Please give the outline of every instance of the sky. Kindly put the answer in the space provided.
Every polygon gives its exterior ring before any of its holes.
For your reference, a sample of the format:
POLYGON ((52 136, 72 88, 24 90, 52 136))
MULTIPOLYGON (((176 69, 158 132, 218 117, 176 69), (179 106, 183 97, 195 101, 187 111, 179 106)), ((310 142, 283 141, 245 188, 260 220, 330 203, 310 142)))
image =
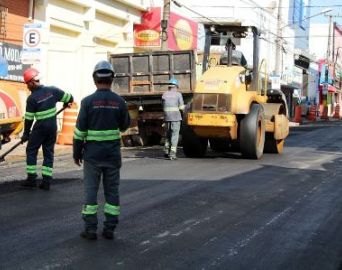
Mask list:
MULTIPOLYGON (((334 17, 332 18, 334 22, 339 23, 337 24, 342 25, 342 0, 311 0, 311 5, 310 3, 311 9, 311 16, 317 14, 322 11, 326 9, 330 8, 334 9, 330 12, 326 14, 329 15, 337 15, 341 16, 341 17, 334 17)), ((319 15, 312 18, 310 20, 311 23, 318 23, 327 24, 329 20, 329 18, 323 15, 319 15)))

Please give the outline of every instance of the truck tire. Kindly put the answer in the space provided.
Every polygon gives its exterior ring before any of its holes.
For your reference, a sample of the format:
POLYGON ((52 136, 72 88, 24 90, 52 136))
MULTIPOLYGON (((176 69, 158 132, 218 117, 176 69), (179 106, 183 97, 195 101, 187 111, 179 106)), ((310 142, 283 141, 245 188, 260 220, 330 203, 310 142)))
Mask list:
POLYGON ((281 154, 283 151, 283 150, 285 139, 277 140, 273 138, 273 133, 269 134, 266 134, 264 150, 265 153, 281 154))
POLYGON ((208 143, 208 139, 204 138, 201 138, 196 135, 191 128, 185 125, 184 125, 182 129, 182 138, 183 152, 186 157, 193 158, 201 158, 205 156, 207 149, 208 143))
POLYGON ((240 123, 240 146, 241 152, 243 157, 253 159, 259 159, 262 157, 264 148, 265 138, 265 128, 264 115, 262 107, 258 104, 253 104, 250 111, 248 115, 243 118, 240 123))
POLYGON ((230 144, 228 140, 222 139, 213 138, 209 138, 210 147, 213 151, 220 152, 228 152, 230 149, 230 144))

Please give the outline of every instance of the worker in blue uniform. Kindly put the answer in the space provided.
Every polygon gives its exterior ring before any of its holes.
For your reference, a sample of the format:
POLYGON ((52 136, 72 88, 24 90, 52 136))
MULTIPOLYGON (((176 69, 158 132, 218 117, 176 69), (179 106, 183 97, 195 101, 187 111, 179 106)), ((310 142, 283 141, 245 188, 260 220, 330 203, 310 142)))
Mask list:
POLYGON ((126 103, 122 98, 111 90, 111 86, 114 79, 114 70, 111 64, 107 61, 101 61, 94 66, 93 77, 97 89, 94 93, 86 97, 82 100, 74 134, 73 149, 73 156, 75 164, 80 166, 84 160, 83 170, 84 174, 84 185, 85 193, 84 204, 82 212, 82 217, 85 223, 85 230, 81 233, 81 237, 91 240, 97 239, 97 229, 98 221, 97 216, 98 206, 97 195, 100 183, 102 178, 105 198, 104 211, 105 219, 102 234, 105 239, 113 239, 113 234, 119 220, 120 208, 119 191, 121 160, 120 137, 120 131, 124 131, 130 126, 130 119, 126 103))
POLYGON ((39 188, 49 191, 53 173, 54 149, 56 141, 57 126, 56 115, 56 102, 63 102, 65 106, 73 102, 73 96, 56 87, 50 86, 44 86, 40 84, 38 69, 30 68, 24 71, 24 81, 31 92, 30 96, 27 98, 26 107, 24 129, 23 135, 21 139, 22 143, 28 141, 26 149, 26 165, 27 179, 20 185, 23 187, 32 188, 37 186, 37 156, 39 148, 42 146, 43 154, 43 162, 41 170, 43 181, 39 184, 39 188), (34 125, 31 132, 32 123, 36 120, 34 125))
POLYGON ((177 91, 179 87, 179 80, 172 78, 169 82, 169 90, 164 93, 162 97, 164 115, 164 119, 166 131, 166 135, 164 149, 164 154, 165 158, 169 158, 171 160, 177 159, 177 148, 182 117, 181 113, 184 109, 184 103, 183 98, 181 93, 177 91))

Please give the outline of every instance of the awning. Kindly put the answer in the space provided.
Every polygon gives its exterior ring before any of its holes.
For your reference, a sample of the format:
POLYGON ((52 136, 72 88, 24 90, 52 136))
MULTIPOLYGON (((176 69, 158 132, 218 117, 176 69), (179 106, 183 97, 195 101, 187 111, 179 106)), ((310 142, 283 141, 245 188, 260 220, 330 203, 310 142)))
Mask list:
MULTIPOLYGON (((328 92, 335 93, 337 90, 335 87, 329 84, 328 87, 328 92)), ((321 83, 319 86, 319 90, 322 91, 323 91, 323 86, 321 83)))

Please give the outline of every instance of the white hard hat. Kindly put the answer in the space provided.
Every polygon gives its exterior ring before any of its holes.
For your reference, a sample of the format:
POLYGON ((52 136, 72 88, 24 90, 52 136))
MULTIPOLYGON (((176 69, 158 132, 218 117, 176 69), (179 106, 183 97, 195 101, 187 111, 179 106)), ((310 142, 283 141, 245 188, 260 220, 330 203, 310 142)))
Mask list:
POLYGON ((102 60, 95 65, 93 73, 93 76, 96 75, 96 77, 101 78, 106 77, 110 77, 114 75, 114 70, 112 64, 107 61, 103 60, 102 60))

